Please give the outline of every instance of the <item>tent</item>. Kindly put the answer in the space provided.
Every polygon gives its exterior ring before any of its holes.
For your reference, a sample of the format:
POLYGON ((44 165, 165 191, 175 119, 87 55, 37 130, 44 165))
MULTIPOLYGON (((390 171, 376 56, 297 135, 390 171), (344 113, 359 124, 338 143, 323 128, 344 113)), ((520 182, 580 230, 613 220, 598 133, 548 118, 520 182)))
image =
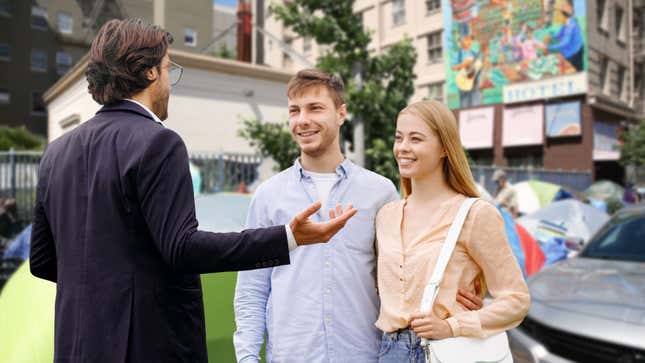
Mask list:
POLYGON ((554 202, 530 214, 524 216, 517 219, 517 222, 525 228, 535 239, 543 242, 552 237, 578 237, 586 241, 602 227, 609 219, 609 215, 589 205, 573 199, 569 199, 554 202))
MULTIPOLYGON (((53 361, 55 284, 35 277, 29 271, 28 261, 25 261, 11 277, 0 294, 0 358, 0 362, 40 363, 53 361)), ((235 327, 232 305, 236 276, 234 272, 201 275, 206 323, 206 336, 210 362, 234 362, 235 358, 232 337, 235 327)), ((215 232, 238 231, 243 228, 249 204, 251 199, 249 195, 225 193, 197 197, 196 204, 196 213, 201 229, 215 232)))
POLYGON ((516 192, 518 203, 518 207, 520 214, 529 214, 547 205, 553 201, 572 198, 575 197, 574 193, 561 186, 554 184, 537 180, 530 180, 511 185, 516 192))

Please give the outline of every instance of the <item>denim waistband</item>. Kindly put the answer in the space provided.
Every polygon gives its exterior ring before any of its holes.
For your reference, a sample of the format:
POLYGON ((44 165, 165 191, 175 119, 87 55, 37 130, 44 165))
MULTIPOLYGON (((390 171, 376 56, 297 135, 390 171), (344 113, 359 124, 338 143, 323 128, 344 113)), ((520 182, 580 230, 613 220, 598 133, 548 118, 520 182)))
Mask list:
POLYGON ((398 341, 404 339, 408 341, 413 344, 415 343, 419 343, 421 339, 416 334, 412 329, 408 327, 408 328, 399 329, 395 331, 388 333, 384 333, 383 336, 388 338, 394 341, 398 341))

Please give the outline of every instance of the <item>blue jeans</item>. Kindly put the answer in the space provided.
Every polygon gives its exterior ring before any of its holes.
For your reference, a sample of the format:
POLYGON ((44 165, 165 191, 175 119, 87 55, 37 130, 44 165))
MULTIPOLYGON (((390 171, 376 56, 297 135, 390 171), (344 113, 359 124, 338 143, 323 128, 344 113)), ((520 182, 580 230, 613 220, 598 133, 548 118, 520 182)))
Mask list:
POLYGON ((384 333, 382 338, 381 347, 379 351, 379 363, 425 363, 425 358, 423 349, 420 344, 422 340, 410 329, 406 329, 402 330, 399 330, 392 333, 384 333))

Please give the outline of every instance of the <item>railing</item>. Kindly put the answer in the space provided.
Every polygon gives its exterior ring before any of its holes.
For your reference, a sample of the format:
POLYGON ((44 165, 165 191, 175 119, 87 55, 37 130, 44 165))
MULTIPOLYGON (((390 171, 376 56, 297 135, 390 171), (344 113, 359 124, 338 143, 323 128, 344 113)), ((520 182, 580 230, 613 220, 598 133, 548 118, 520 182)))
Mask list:
POLYGON ((41 157, 41 152, 28 152, 11 150, 7 152, 0 152, 0 198, 5 199, 14 199, 16 202, 17 212, 17 216, 19 224, 31 220, 32 216, 38 173, 38 169, 41 157))
MULTIPOLYGON (((37 152, 11 151, 5 152, 0 152, 0 199, 15 199, 17 208, 18 225, 23 226, 32 221, 39 164, 43 153, 37 152)), ((254 155, 224 153, 220 154, 190 154, 190 162, 199 168, 201 180, 200 192, 208 194, 217 192, 242 190, 257 178, 257 168, 261 161, 261 157, 254 155)))
POLYGON ((224 191, 231 191, 242 190, 258 178, 257 168, 262 160, 260 156, 256 155, 225 153, 223 154, 191 154, 190 161, 199 168, 201 180, 200 192, 206 194, 224 191))

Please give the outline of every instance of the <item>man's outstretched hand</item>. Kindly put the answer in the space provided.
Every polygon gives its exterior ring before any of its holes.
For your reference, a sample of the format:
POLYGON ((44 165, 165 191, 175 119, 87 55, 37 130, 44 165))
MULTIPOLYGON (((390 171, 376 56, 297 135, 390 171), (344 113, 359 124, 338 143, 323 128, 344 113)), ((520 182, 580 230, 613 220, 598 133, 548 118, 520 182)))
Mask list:
POLYGON ((358 212, 353 208, 351 204, 343 211, 342 205, 337 205, 335 210, 330 210, 329 214, 330 220, 318 223, 313 222, 308 218, 321 208, 321 202, 315 202, 306 209, 294 217, 289 224, 294 237, 298 245, 305 245, 317 243, 326 242, 332 238, 340 229, 342 229, 348 220, 358 212))

